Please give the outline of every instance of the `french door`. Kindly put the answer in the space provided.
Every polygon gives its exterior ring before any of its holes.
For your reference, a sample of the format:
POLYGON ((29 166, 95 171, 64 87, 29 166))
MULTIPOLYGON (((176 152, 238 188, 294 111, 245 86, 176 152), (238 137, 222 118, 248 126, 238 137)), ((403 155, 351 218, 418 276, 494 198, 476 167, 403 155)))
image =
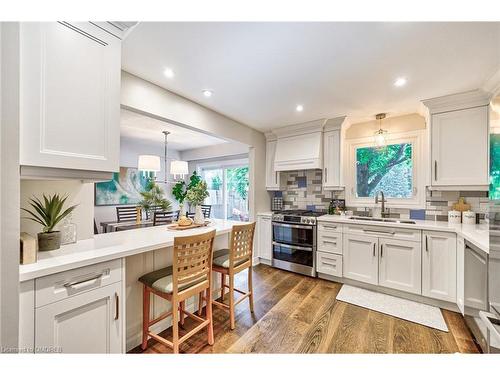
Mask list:
POLYGON ((248 163, 239 163, 223 165, 222 164, 202 165, 198 167, 200 174, 207 184, 210 197, 205 200, 205 204, 212 205, 212 217, 221 219, 225 219, 241 221, 249 221, 248 191, 249 185, 248 163))

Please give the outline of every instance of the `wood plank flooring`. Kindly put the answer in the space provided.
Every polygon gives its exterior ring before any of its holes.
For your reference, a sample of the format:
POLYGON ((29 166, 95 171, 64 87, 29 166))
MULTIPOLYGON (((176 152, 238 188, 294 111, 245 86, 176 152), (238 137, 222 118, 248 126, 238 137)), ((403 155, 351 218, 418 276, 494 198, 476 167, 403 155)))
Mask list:
MULTIPOLYGON (((254 268, 254 276, 255 312, 251 314, 247 303, 243 302, 236 307, 236 328, 230 331, 228 312, 214 306, 214 323, 215 345, 209 346, 206 340, 206 330, 199 332, 181 345, 180 350, 185 353, 456 353, 478 353, 479 351, 461 315, 444 309, 443 314, 450 331, 447 333, 370 310, 335 300, 342 284, 302 276, 263 265, 259 265, 254 268)), ((144 353, 171 353, 170 349, 150 339, 148 348, 144 353)), ((236 280, 236 288, 245 289, 247 277, 244 271, 236 280)), ((188 330, 196 324, 192 319, 187 318, 184 327, 188 330)), ((165 337, 171 337, 171 328, 160 334, 165 337)), ((130 353, 143 353, 138 346, 130 353)), ((186 333, 181 327, 180 334, 186 333)))

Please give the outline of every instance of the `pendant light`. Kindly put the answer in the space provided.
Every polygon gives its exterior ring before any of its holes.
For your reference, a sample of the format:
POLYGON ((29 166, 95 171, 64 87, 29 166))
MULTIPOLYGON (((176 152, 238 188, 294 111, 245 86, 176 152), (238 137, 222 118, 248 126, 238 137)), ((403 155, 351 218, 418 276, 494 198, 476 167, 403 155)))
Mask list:
POLYGON ((386 138, 387 130, 383 130, 382 127, 382 120, 385 119, 386 115, 385 113, 380 113, 376 115, 376 120, 380 121, 379 122, 379 130, 376 131, 374 137, 374 142, 376 147, 379 148, 385 148, 386 144, 386 138))
MULTIPOLYGON (((153 172, 158 172, 161 170, 160 166, 161 160, 159 156, 151 155, 139 155, 138 164, 138 169, 142 171, 153 172)), ((186 161, 172 160, 170 166, 170 174, 174 174, 174 178, 178 175, 181 179, 188 174, 188 164, 186 161)), ((167 154, 168 152, 168 141, 167 137, 171 133, 167 131, 161 131, 164 135, 164 172, 165 170, 164 179, 162 182, 166 184, 171 183, 171 181, 168 181, 168 172, 167 168, 168 158, 167 154)))

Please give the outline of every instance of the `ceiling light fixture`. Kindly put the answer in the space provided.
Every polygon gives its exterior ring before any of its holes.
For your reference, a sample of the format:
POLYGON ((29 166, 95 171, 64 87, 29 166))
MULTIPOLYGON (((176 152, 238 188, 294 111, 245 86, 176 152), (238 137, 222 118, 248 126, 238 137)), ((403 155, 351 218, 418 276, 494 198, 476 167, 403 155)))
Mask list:
POLYGON ((164 73, 164 75, 168 78, 172 78, 174 77, 174 73, 172 69, 168 68, 165 68, 164 73))
POLYGON ((376 115, 376 120, 380 121, 379 122, 379 130, 376 131, 374 137, 374 141, 377 148, 381 149, 385 147, 386 145, 386 138, 387 130, 383 130, 382 127, 382 120, 385 119, 386 115, 385 113, 380 113, 376 115))
POLYGON ((207 90, 203 90, 203 95, 206 97, 211 97, 213 95, 213 91, 211 90, 205 89, 207 90))
POLYGON ((302 112, 304 108, 303 109, 303 105, 297 105, 296 107, 296 111, 298 112, 302 112))
POLYGON ((406 85, 407 81, 406 78, 402 77, 399 78, 398 77, 394 83, 394 86, 398 87, 402 87, 402 86, 406 85))

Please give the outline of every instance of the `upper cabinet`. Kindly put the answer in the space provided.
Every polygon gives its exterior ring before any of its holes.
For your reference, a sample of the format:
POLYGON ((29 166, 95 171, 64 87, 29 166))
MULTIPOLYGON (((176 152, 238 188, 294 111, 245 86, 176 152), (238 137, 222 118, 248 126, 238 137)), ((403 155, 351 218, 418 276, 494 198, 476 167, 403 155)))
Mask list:
POLYGON ((328 119, 324 127, 323 142, 323 189, 328 190, 338 190, 343 189, 342 166, 342 143, 341 139, 342 129, 342 125, 345 121, 345 116, 343 117, 328 119))
POLYGON ((23 23, 21 27, 21 62, 20 66, 21 94, 20 165, 28 170, 39 167, 100 172, 119 171, 120 128, 119 124, 120 106, 121 40, 118 33, 114 33, 99 24, 87 22, 47 22, 45 23, 23 23))
POLYGON ((489 131, 488 126, 489 96, 480 90, 423 101, 429 109, 430 119, 430 148, 431 152, 430 159, 430 186, 437 189, 441 188, 468 187, 476 189, 488 189, 488 163, 489 131))
POLYGON ((272 134, 266 134, 267 139, 266 146, 266 189, 269 191, 278 191, 285 187, 281 184, 282 178, 279 172, 275 171, 274 164, 276 150, 276 146, 277 142, 275 138, 272 134))

